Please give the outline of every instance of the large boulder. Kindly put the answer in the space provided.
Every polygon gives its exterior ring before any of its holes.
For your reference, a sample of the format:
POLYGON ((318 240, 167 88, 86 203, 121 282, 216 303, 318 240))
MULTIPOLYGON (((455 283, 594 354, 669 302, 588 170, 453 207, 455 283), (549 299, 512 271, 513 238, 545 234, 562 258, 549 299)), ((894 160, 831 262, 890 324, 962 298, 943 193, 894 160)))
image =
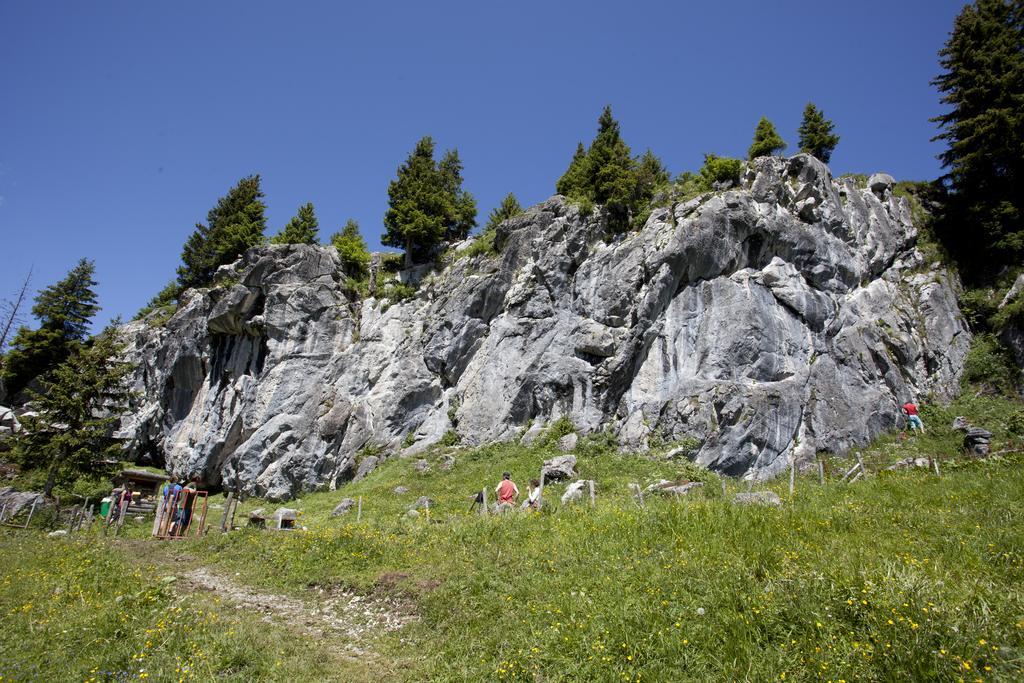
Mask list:
POLYGON ((29 511, 34 506, 39 509, 47 504, 45 499, 41 493, 19 491, 9 486, 0 488, 0 522, 12 519, 23 511, 29 511))
POLYGON ((332 489, 371 470, 379 455, 420 453, 454 433, 464 445, 535 438, 553 419, 568 417, 581 435, 607 429, 632 450, 686 438, 700 445, 688 457, 718 472, 761 480, 784 471, 801 446, 841 454, 895 427, 902 396, 930 395, 942 400, 957 393, 970 335, 956 304, 956 277, 920 252, 908 200, 894 194, 892 178, 878 173, 864 187, 855 177, 834 179, 827 166, 809 154, 789 158, 763 157, 748 163, 738 185, 654 210, 641 229, 612 237, 603 208, 588 212, 562 197, 554 197, 501 224, 494 235, 500 255, 471 255, 464 249, 442 270, 421 266, 396 277, 418 289, 410 299, 393 298, 379 257, 373 260, 374 297, 357 297, 333 246, 272 245, 253 248, 224 270, 218 285, 186 291, 170 320, 144 319, 124 326, 129 359, 139 364, 131 387, 140 396, 119 431, 132 457, 166 465, 174 476, 197 474, 214 484, 280 500, 317 487, 332 489))
POLYGON ((544 461, 541 470, 541 474, 546 482, 571 479, 576 476, 575 468, 577 461, 576 457, 572 455, 562 455, 544 461))

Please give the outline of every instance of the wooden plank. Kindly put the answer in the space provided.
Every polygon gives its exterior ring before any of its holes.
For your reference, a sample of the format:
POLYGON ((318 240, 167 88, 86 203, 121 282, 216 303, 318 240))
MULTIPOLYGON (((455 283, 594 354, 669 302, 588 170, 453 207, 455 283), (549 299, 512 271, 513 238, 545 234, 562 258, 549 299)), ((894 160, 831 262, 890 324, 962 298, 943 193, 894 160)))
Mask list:
POLYGON ((596 505, 595 490, 595 485, 593 480, 589 480, 589 488, 590 504, 593 509, 596 505))
POLYGON ((357 515, 357 522, 361 521, 362 505, 362 496, 359 496, 358 500, 357 515))

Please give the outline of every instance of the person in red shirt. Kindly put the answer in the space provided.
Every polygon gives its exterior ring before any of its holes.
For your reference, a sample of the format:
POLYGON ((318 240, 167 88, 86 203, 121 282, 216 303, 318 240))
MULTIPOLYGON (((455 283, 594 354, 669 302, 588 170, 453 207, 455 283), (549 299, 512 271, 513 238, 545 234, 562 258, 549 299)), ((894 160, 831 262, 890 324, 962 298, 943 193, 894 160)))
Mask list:
POLYGON ((497 486, 495 490, 497 497, 497 507, 500 512, 515 506, 514 505, 519 494, 518 486, 511 480, 511 474, 508 472, 504 472, 502 481, 497 486))
POLYGON ((907 416, 909 427, 915 431, 919 429, 922 434, 924 434, 924 426, 918 414, 917 406, 909 401, 902 406, 903 413, 907 416))

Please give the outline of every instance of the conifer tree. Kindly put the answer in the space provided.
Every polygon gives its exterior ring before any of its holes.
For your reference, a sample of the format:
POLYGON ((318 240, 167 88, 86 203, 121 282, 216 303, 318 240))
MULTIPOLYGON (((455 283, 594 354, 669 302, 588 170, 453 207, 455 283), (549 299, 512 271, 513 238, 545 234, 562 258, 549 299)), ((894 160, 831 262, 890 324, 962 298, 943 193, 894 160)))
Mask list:
POLYGON ((476 226, 477 207, 474 197, 462 188, 463 181, 462 174, 463 166, 457 150, 454 149, 446 152, 439 165, 439 169, 447 192, 452 196, 453 214, 449 225, 446 230, 446 240, 451 241, 465 240, 470 230, 476 226))
POLYGON ((629 227, 631 220, 638 218, 657 187, 667 182, 668 175, 660 161, 649 151, 639 159, 633 158, 627 144, 622 140, 619 124, 612 115, 611 108, 606 105, 598 121, 598 133, 588 149, 579 144, 569 167, 556 184, 556 191, 575 200, 597 203, 606 207, 610 229, 620 231, 629 227))
POLYGON ((307 203, 299 207, 297 215, 290 220, 282 231, 270 239, 271 244, 318 244, 318 223, 312 203, 307 203))
POLYGON ((368 276, 371 256, 366 243, 359 230, 358 224, 355 220, 350 218, 340 232, 334 233, 331 237, 331 243, 337 250, 342 263, 342 267, 347 275, 355 279, 362 279, 368 276))
POLYGON ((1024 160, 1024 2, 1018 0, 980 0, 965 7, 955 20, 953 31, 939 55, 944 72, 932 82, 942 94, 941 101, 951 109, 935 119, 942 131, 935 137, 949 145, 939 158, 949 173, 944 179, 952 188, 945 215, 936 227, 968 279, 980 282, 997 275, 1001 266, 1020 264, 1024 259, 1024 160))
POLYGON ((754 136, 753 142, 748 151, 748 159, 752 160, 758 157, 771 155, 786 148, 786 144, 777 132, 774 126, 767 118, 762 116, 757 125, 754 136))
POLYGON ((514 195, 511 191, 502 201, 500 205, 494 208, 490 214, 484 232, 496 229, 498 225, 507 220, 522 213, 523 209, 514 195))
POLYGON ((804 109, 802 122, 798 130, 800 150, 813 155, 825 163, 829 163, 831 155, 839 141, 839 136, 834 134, 834 124, 825 118, 823 114, 814 104, 809 102, 804 109))
POLYGON ((556 183, 556 193, 566 196, 580 196, 586 193, 589 173, 587 168, 588 162, 587 152, 582 142, 579 142, 569 166, 566 171, 556 183))
POLYGON ((389 208, 384 217, 386 232, 382 240, 383 245, 404 248, 406 267, 411 266, 414 260, 425 258, 444 240, 461 239, 475 223, 476 207, 474 198, 462 189, 461 162, 455 149, 445 154, 439 167, 434 158, 434 141, 427 135, 420 140, 405 162, 398 169, 396 179, 389 184, 389 208))
POLYGON ((41 392, 31 392, 36 415, 23 417, 23 427, 15 441, 15 456, 26 468, 44 470, 48 473, 43 494, 50 497, 55 484, 65 481, 72 481, 82 474, 104 474, 119 460, 120 444, 111 438, 113 428, 125 408, 129 395, 125 387, 125 380, 132 367, 121 360, 123 346, 118 341, 116 323, 87 343, 78 345, 64 361, 43 377, 41 392))
POLYGON ((31 380, 52 369, 65 360, 78 344, 85 340, 92 318, 99 309, 95 292, 94 263, 84 258, 61 281, 42 290, 36 297, 32 313, 41 322, 38 329, 20 328, 11 343, 11 349, 5 358, 3 372, 6 391, 12 396, 21 392, 31 380))
POLYGON ((249 248, 263 243, 266 224, 264 213, 265 205, 262 201, 264 195, 260 188, 260 175, 252 175, 244 178, 223 197, 218 202, 208 213, 206 224, 197 224, 196 229, 186 242, 182 254, 183 265, 177 269, 179 282, 183 288, 207 285, 211 282, 218 267, 232 262, 249 248))

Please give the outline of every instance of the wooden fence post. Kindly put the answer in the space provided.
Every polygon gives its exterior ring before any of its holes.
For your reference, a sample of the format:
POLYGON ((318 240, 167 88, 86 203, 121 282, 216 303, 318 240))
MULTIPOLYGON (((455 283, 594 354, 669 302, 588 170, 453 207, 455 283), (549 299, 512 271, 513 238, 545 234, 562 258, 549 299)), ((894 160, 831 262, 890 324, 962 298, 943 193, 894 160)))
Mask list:
POLYGON ((357 515, 357 522, 361 521, 362 503, 362 496, 359 496, 358 500, 357 515))
POLYGON ((38 499, 34 500, 24 528, 28 529, 38 501, 38 499))
POLYGON ((820 458, 818 461, 819 485, 824 485, 825 481, 824 472, 824 463, 820 458))
POLYGON ((596 507, 595 490, 595 485, 593 480, 589 480, 589 487, 590 503, 592 508, 596 507))
POLYGON ((233 499, 233 492, 228 492, 225 503, 220 524, 220 529, 221 533, 225 533, 227 530, 227 525, 229 514, 233 499))
POLYGON ((790 467, 789 490, 789 494, 792 499, 795 491, 795 456, 790 456, 790 467))
POLYGON ((483 504, 481 510, 481 515, 488 515, 488 508, 487 491, 486 487, 482 489, 483 500, 483 504))

